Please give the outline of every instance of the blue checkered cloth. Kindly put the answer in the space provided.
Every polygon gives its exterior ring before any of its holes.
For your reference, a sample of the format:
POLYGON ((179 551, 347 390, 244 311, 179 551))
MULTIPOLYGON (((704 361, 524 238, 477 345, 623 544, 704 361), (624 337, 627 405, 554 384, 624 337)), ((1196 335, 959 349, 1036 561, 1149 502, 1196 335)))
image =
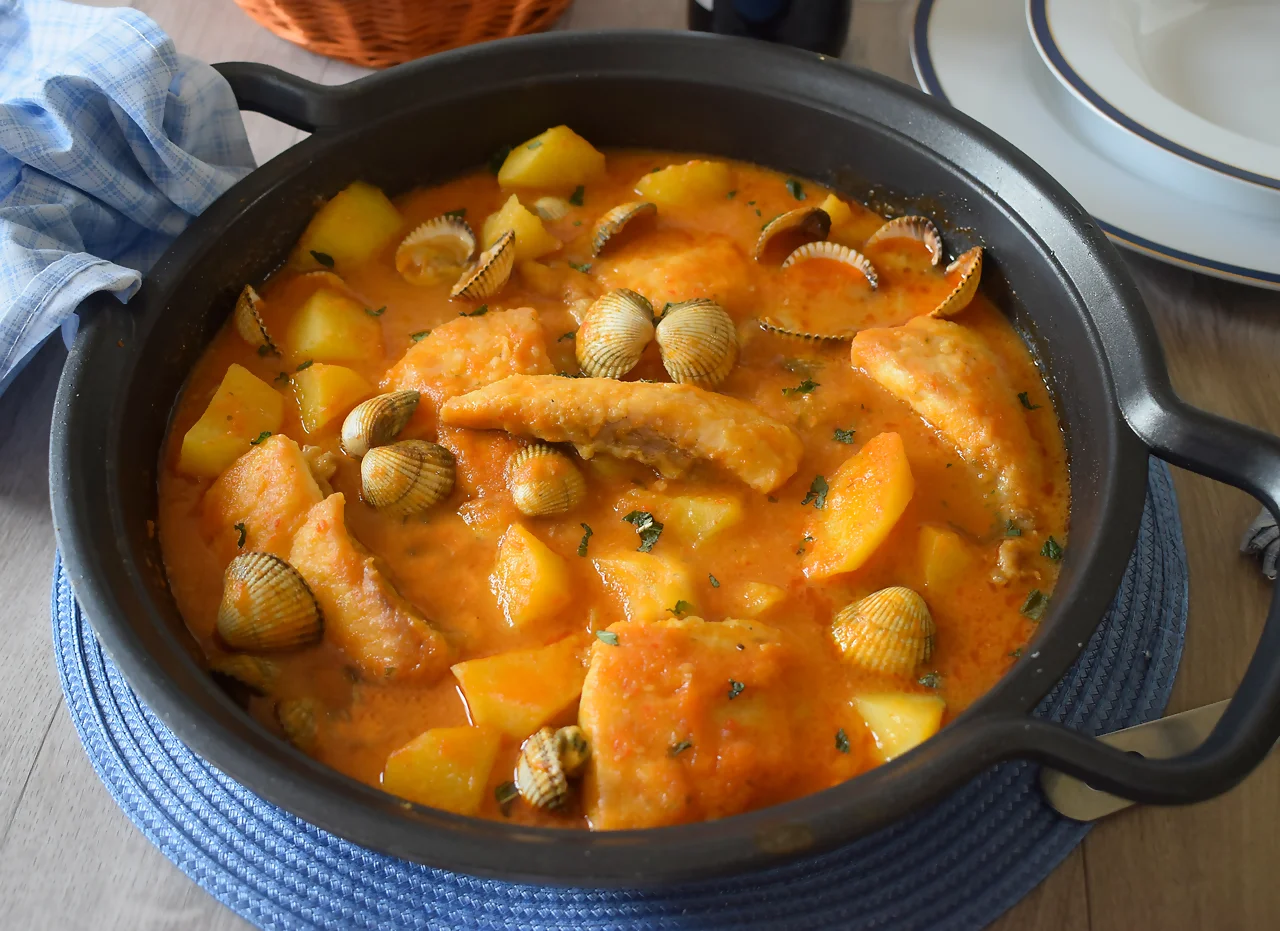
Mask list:
POLYGON ((67 339, 74 334, 76 308, 89 293, 106 290, 126 302, 140 287, 141 277, 188 222, 255 166, 244 127, 229 84, 207 64, 177 53, 170 38, 148 17, 134 10, 92 8, 54 0, 0 0, 0 392, 41 344, 61 326, 67 339))

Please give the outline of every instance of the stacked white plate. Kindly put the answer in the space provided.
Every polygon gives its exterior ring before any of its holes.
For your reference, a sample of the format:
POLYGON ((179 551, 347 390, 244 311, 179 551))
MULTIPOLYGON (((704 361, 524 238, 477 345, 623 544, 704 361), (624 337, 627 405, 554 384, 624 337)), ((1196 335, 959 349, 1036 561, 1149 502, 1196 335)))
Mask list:
POLYGON ((920 85, 996 131, 1037 161, 1075 196, 1119 245, 1211 275, 1280 290, 1280 3, 1275 0, 919 0, 912 39, 913 59, 920 85))

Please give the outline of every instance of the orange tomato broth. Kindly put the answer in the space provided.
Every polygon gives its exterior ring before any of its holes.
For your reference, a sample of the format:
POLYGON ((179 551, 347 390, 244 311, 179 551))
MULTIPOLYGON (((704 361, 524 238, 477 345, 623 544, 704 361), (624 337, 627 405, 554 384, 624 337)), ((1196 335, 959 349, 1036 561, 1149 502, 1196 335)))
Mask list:
MULTIPOLYGON (((350 533, 384 561, 398 590, 452 639, 457 661, 537 646, 623 620, 623 610, 592 569, 591 557, 636 551, 637 530, 620 517, 666 494, 733 495, 745 507, 745 520, 698 549, 667 531, 653 551, 685 559, 697 584, 691 614, 711 620, 748 617, 743 586, 758 581, 782 587, 787 598, 758 617, 760 623, 796 633, 823 674, 823 688, 848 697, 872 690, 941 695, 950 721, 1008 670, 1035 627, 1019 610, 1032 586, 1049 593, 1057 577, 1057 563, 1037 557, 1031 578, 1000 585, 991 579, 1005 525, 981 475, 911 410, 849 364, 849 343, 802 340, 761 330, 754 321, 769 307, 835 294, 861 325, 897 325, 932 308, 954 285, 915 242, 898 239, 866 251, 879 270, 881 298, 869 301, 867 284, 852 269, 824 260, 784 270, 749 258, 764 221, 788 209, 819 204, 828 192, 807 181, 799 204, 780 173, 732 162, 735 194, 684 208, 671 207, 593 260, 589 232, 599 214, 628 199, 645 172, 687 159, 667 152, 609 152, 606 178, 586 185, 584 205, 547 226, 564 248, 515 273, 506 288, 488 302, 489 313, 530 305, 537 310, 552 365, 565 373, 578 371, 571 334, 579 324, 564 294, 587 293, 592 284, 566 263, 590 264, 599 289, 629 286, 648 296, 657 310, 666 302, 713 295, 739 324, 740 360, 718 391, 750 401, 800 434, 805 452, 797 474, 768 497, 710 466, 697 465, 683 478, 665 479, 639 463, 603 457, 581 465, 590 487, 587 502, 566 515, 522 518, 505 489, 502 456, 484 456, 484 435, 463 439, 454 494, 418 520, 388 519, 361 501, 359 463, 342 456, 331 485, 345 496, 350 533), (915 481, 914 497, 887 539, 861 569, 820 583, 800 573, 806 521, 816 512, 802 502, 815 475, 828 476, 882 430, 901 434, 915 481), (927 666, 940 676, 937 689, 866 672, 842 661, 827 632, 833 614, 852 600, 889 585, 907 585, 925 594, 937 626, 936 649, 927 666), (508 625, 489 581, 498 539, 517 520, 564 559, 573 578, 573 609, 529 631, 508 625), (973 555, 971 570, 939 591, 925 588, 918 537, 925 525, 956 530, 973 555), (593 529, 586 559, 576 555, 585 522, 593 529), (852 444, 835 441, 835 430, 854 430, 852 444), (809 392, 791 391, 807 379, 818 385, 809 392)), ((283 669, 273 695, 250 698, 250 712, 276 732, 275 700, 311 696, 329 709, 311 753, 324 764, 377 787, 388 755, 429 728, 467 724, 469 711, 452 675, 429 685, 360 681, 336 646, 323 643, 309 650, 272 656, 283 669)), ((192 632, 211 659, 226 654, 213 635, 227 554, 202 535, 199 505, 209 483, 176 472, 181 438, 203 411, 229 364, 238 362, 269 384, 295 362, 256 354, 228 322, 199 359, 175 411, 161 462, 159 529, 171 590, 192 632)), ((346 283, 370 308, 382 307, 383 355, 349 364, 375 385, 421 333, 475 308, 448 298, 449 285, 415 286, 397 275, 392 256, 402 234, 431 217, 462 208, 475 229, 510 196, 490 173, 478 171, 441 185, 410 191, 395 201, 404 218, 403 231, 362 266, 343 270, 346 283)), ((1049 395, 1029 352, 1004 316, 980 294, 955 320, 981 335, 1033 407, 1025 413, 1035 447, 1022 452, 1043 462, 1034 547, 1050 535, 1065 542, 1069 491, 1064 443, 1049 395)), ((756 804, 773 803, 853 776, 881 762, 871 733, 855 724, 848 732, 850 751, 811 785, 782 787, 756 804)), ((262 286, 267 328, 278 334, 316 284, 287 264, 262 286)), ((337 451, 341 416, 307 436, 286 383, 274 382, 287 399, 283 432, 297 441, 337 451)), ((502 818, 492 790, 511 777, 520 742, 506 736, 478 815, 502 818)), ((515 823, 586 827, 580 806, 549 814, 519 802, 505 816, 515 823)), ((838 233, 857 247, 884 219, 852 201, 853 218, 838 233)), ((629 379, 668 380, 652 343, 629 379)), ((577 704, 549 724, 573 723, 577 704)), ((543 192, 518 192, 526 205, 543 192)))

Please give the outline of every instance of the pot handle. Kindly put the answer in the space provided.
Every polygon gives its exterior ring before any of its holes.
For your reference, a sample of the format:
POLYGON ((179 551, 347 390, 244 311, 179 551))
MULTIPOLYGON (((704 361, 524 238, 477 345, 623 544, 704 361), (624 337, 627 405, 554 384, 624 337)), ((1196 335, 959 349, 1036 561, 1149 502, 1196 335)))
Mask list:
POLYGON ((212 66, 229 82, 240 109, 257 112, 307 132, 313 132, 341 125, 347 100, 351 97, 350 85, 327 86, 312 82, 270 65, 253 62, 222 62, 212 66))
MULTIPOLYGON (((991 749, 1004 745, 1003 758, 1022 755, 1086 782, 1093 788, 1142 803, 1179 804, 1197 802, 1222 794, 1237 784, 1260 763, 1280 737, 1280 589, 1280 583, 1274 589, 1267 620, 1242 681, 1217 724, 1198 747, 1184 755, 1165 759, 1150 759, 1113 748, 1100 741, 1044 720, 998 716, 988 720, 984 743, 991 749)), ((1176 396, 1165 378, 1156 378, 1121 401, 1125 416, 1132 428, 1160 459, 1246 491, 1275 513, 1280 513, 1280 438, 1192 407, 1176 396)))

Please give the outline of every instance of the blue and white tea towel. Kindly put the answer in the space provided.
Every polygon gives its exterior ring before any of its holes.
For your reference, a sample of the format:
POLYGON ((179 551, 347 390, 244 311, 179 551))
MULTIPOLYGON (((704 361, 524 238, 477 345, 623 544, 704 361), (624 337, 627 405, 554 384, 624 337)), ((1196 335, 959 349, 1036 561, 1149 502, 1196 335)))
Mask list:
POLYGON ((76 307, 88 294, 106 289, 125 302, 138 290, 142 274, 185 226, 254 165, 244 126, 228 83, 207 64, 177 53, 170 38, 148 17, 131 9, 93 8, 55 0, 0 0, 0 392, 49 335, 61 326, 68 337, 74 333, 76 307))

